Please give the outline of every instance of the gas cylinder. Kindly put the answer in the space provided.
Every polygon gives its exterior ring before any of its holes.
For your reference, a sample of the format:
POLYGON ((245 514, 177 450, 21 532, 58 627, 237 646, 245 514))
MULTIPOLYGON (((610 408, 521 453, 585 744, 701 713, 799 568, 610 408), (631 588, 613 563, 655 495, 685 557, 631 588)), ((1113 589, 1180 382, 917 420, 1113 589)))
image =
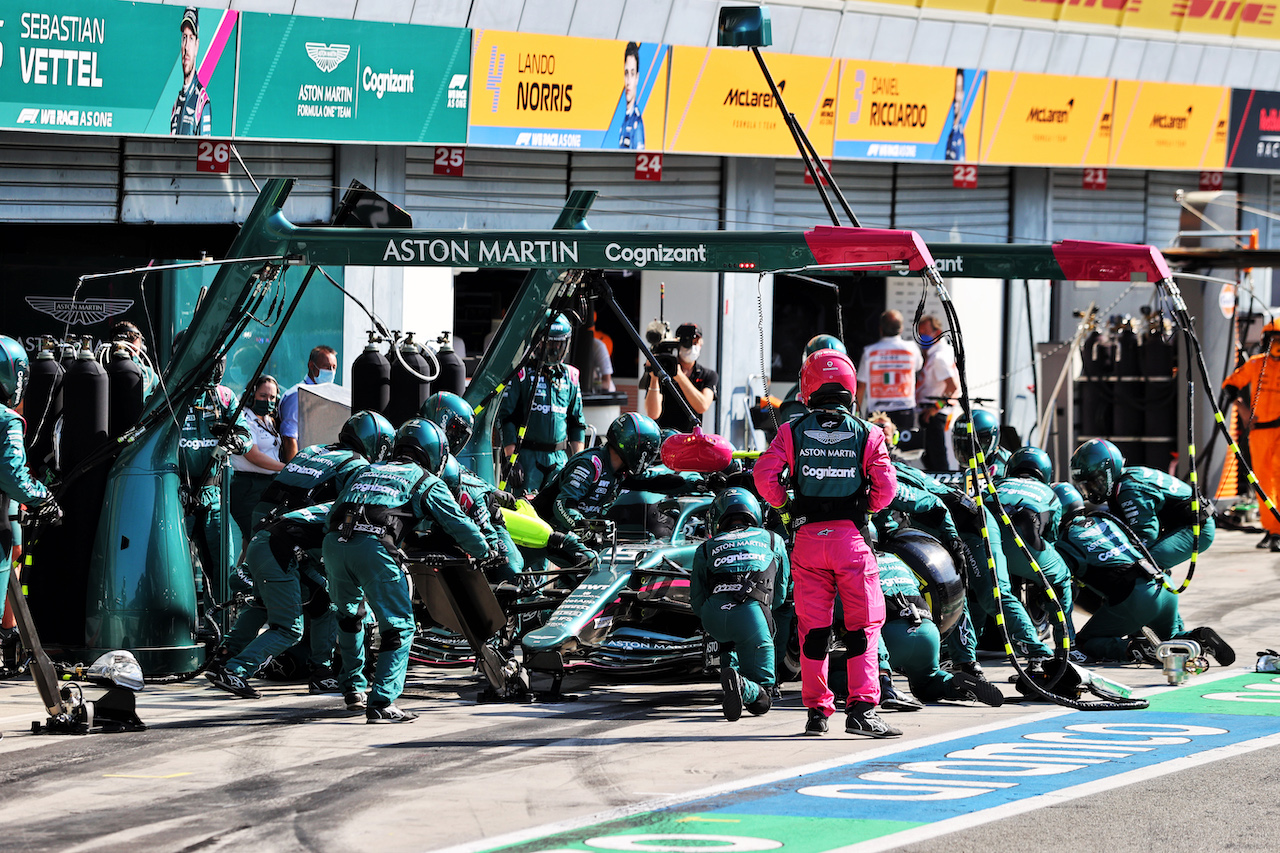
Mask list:
POLYGON ((109 393, 109 434, 114 437, 122 434, 137 423, 143 410, 144 384, 141 368, 134 360, 128 345, 116 344, 112 349, 107 369, 109 393))
POLYGON ((1145 430, 1144 397, 1145 383, 1142 379, 1139 339, 1130 318, 1126 316, 1121 322, 1115 334, 1115 359, 1113 372, 1117 379, 1114 388, 1113 420, 1112 431, 1115 436, 1142 436, 1145 430))
POLYGON ((452 334, 446 330, 437 339, 438 346, 437 357, 439 361, 439 374, 433 384, 433 388, 435 392, 447 391, 461 396, 465 393, 466 381, 465 366, 454 350, 452 343, 452 334))
POLYGON ((1092 437, 1109 435, 1112 427, 1112 409, 1109 390, 1103 385, 1111 374, 1112 360, 1112 348, 1103 333, 1095 329, 1086 338, 1082 346, 1082 379, 1079 386, 1080 398, 1080 411, 1077 427, 1079 434, 1092 437))
POLYGON ((36 357, 31 361, 29 385, 25 398, 24 410, 27 422, 28 461, 34 473, 38 473, 52 449, 53 427, 62 412, 63 402, 63 390, 62 383, 64 371, 58 360, 58 341, 46 335, 42 340, 36 357))
POLYGON ((59 342, 57 350, 59 363, 64 373, 72 366, 81 347, 81 342, 79 338, 74 336, 70 336, 59 342))
POLYGON ((431 374, 430 366, 413 339, 413 333, 407 333, 399 347, 399 353, 389 352, 390 370, 390 397, 385 414, 389 421, 397 428, 406 421, 417 416, 421 407, 431 392, 430 382, 419 377, 431 374))
POLYGON ((107 373, 87 347, 79 352, 64 377, 63 421, 60 446, 60 466, 63 473, 70 471, 107 438, 109 427, 109 386, 107 373))
POLYGON ((361 354, 354 361, 351 368, 352 386, 352 412, 370 411, 382 414, 387 411, 390 395, 391 366, 387 358, 379 350, 377 344, 383 340, 373 331, 369 331, 369 340, 361 354))
POLYGON ((1177 447, 1176 427, 1178 398, 1181 386, 1175 381, 1177 354, 1177 346, 1170 326, 1160 312, 1150 317, 1141 349, 1141 359, 1146 388, 1146 397, 1144 403, 1144 433, 1148 439, 1167 437, 1166 441, 1148 441, 1144 465, 1167 471, 1177 447))

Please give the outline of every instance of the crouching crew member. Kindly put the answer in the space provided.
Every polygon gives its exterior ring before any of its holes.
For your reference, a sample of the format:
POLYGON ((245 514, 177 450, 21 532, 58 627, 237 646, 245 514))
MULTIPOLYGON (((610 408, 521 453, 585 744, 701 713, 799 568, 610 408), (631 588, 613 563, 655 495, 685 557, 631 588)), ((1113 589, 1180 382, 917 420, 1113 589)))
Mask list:
POLYGON ((690 602, 708 634, 719 643, 721 682, 724 690, 723 709, 726 720, 737 721, 744 708, 754 715, 766 714, 771 706, 771 691, 776 682, 774 666, 775 612, 784 608, 790 581, 790 567, 784 539, 775 533, 762 528, 762 511, 756 498, 745 488, 733 487, 721 492, 711 504, 710 519, 714 535, 697 548, 693 559, 690 583, 690 602))
POLYGON ((400 563, 400 544, 419 521, 430 517, 466 552, 477 559, 487 559, 491 553, 479 529, 462 511, 439 476, 448 457, 444 432, 435 424, 415 418, 399 427, 388 463, 370 466, 347 483, 330 512, 322 550, 339 616, 339 640, 343 666, 338 678, 349 710, 366 706, 366 718, 369 723, 410 722, 417 717, 396 707, 394 703, 403 690, 411 640, 415 627, 408 581, 400 563), (380 626, 381 642, 374 679, 366 703, 365 690, 363 632, 357 612, 362 598, 367 598, 380 626))
POLYGON ((1213 543, 1216 528, 1211 501, 1201 496, 1198 507, 1191 486, 1163 472, 1143 466, 1126 466, 1122 455, 1114 444, 1104 439, 1090 439, 1078 447, 1070 461, 1070 478, 1090 502, 1106 507, 1138 535, 1160 568, 1167 571, 1190 559, 1198 525, 1198 552, 1203 554, 1213 543))
POLYGON ((265 615, 267 630, 257 635, 237 654, 225 662, 214 663, 205 672, 206 678, 215 686, 242 698, 259 698, 262 694, 247 681, 271 658, 280 655, 303 639, 304 614, 310 618, 310 693, 337 692, 339 686, 330 669, 337 632, 336 611, 330 597, 321 556, 321 551, 330 503, 295 510, 270 521, 254 534, 246 550, 246 566, 265 615))
POLYGON ((880 589, 876 560, 864 534, 869 514, 887 508, 895 493, 896 479, 882 430, 851 415, 856 389, 856 370, 847 356, 834 350, 820 350, 808 356, 801 370, 801 401, 812 410, 795 421, 783 424, 767 451, 758 459, 753 474, 758 493, 776 508, 782 509, 789 501, 783 483, 784 469, 789 469, 795 496, 791 512, 797 530, 792 557, 795 604, 801 643, 802 700, 809 712, 805 733, 819 736, 828 730, 827 718, 835 711, 834 695, 828 684, 828 649, 834 626, 834 601, 838 594, 843 605, 843 627, 839 635, 847 650, 848 696, 846 711, 846 732, 876 737, 895 737, 902 733, 884 722, 874 710, 880 699, 877 660, 878 636, 884 620, 884 599, 880 589))
POLYGON ((1077 633, 1078 648, 1092 659, 1160 663, 1150 643, 1140 633, 1146 626, 1162 640, 1193 639, 1223 666, 1235 662, 1235 651, 1210 627, 1200 627, 1187 631, 1180 615, 1178 596, 1164 587, 1162 572, 1118 521, 1102 512, 1086 516, 1082 495, 1071 484, 1059 483, 1053 487, 1063 506, 1065 522, 1057 548, 1082 589, 1081 596, 1090 600, 1095 613, 1077 633))

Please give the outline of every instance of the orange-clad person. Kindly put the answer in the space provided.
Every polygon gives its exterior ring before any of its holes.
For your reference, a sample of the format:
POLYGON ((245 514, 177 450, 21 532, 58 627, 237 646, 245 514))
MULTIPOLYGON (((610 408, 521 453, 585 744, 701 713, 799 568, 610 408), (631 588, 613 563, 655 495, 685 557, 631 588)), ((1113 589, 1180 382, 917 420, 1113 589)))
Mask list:
MULTIPOLYGON (((1262 330, 1263 351, 1249 359, 1226 378, 1223 385, 1237 393, 1237 401, 1247 408, 1245 424, 1248 430, 1252 464, 1259 484, 1268 497, 1275 501, 1280 493, 1280 319, 1272 319, 1262 330)), ((1260 514, 1266 534, 1257 547, 1280 553, 1280 522, 1264 505, 1260 514)))

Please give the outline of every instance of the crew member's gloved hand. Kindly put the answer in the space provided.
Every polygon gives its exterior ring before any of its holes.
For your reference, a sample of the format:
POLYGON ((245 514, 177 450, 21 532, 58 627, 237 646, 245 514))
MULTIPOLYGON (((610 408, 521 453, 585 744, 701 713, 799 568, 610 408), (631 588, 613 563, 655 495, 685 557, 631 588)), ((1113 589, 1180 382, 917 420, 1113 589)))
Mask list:
POLYGON ((978 569, 975 557, 961 539, 957 537, 948 540, 944 546, 956 562, 956 567, 964 578, 971 582, 977 581, 978 575, 978 569))
POLYGON ((496 551, 491 551, 490 555, 478 561, 477 567, 485 572, 497 571, 503 569, 507 564, 507 560, 505 555, 496 551))
POLYGON ((718 492, 724 489, 728 486, 728 476, 723 472, 714 472, 706 478, 706 485, 709 490, 718 492))
POLYGON ((514 495, 510 492, 502 490, 495 490, 491 493, 494 500, 499 507, 510 509, 517 509, 517 500, 514 495))
POLYGON ((33 535, 37 532, 49 528, 60 526, 63 518, 63 512, 55 499, 51 498, 30 510, 27 526, 29 532, 33 535))
POLYGON ((972 526, 981 524, 981 513, 975 500, 964 494, 954 490, 949 490, 941 497, 957 524, 965 523, 972 526))

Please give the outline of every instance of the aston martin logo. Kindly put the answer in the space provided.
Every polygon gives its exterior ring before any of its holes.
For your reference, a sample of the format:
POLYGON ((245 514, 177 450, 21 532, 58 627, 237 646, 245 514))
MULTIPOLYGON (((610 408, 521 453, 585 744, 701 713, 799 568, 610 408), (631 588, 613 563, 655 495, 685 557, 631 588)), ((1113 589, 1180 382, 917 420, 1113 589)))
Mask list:
POLYGON ((308 55, 314 62, 319 70, 326 73, 331 72, 338 67, 350 52, 350 45, 342 44, 327 45, 322 43, 308 42, 304 44, 308 55))
POLYGON ((847 440, 854 437, 855 433, 848 431, 806 430, 804 434, 808 437, 826 445, 833 445, 847 440))
POLYGON ((75 300, 68 298, 37 296, 27 296, 26 301, 33 309, 49 315, 62 322, 72 325, 92 325, 125 312, 135 303, 133 299, 95 299, 75 300))

